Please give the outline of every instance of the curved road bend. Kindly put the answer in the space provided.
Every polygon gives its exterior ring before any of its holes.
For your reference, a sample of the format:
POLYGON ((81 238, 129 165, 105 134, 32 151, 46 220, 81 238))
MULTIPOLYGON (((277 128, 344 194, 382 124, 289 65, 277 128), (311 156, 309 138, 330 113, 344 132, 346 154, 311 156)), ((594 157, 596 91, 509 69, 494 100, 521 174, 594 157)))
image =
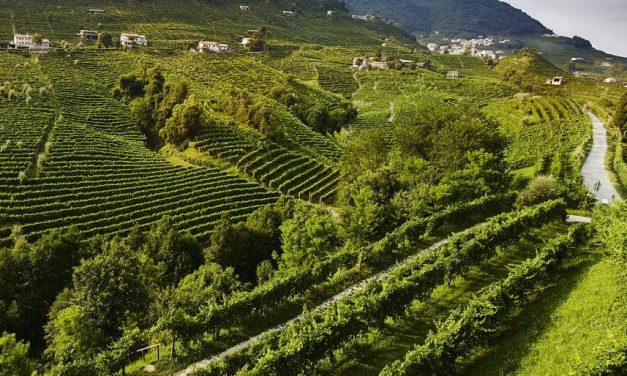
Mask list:
POLYGON ((584 178, 584 183, 588 190, 596 197, 599 202, 606 201, 611 202, 621 197, 612 184, 606 169, 605 160, 608 148, 607 139, 607 132, 602 122, 592 113, 587 112, 593 126, 593 145, 589 155, 584 164, 582 169, 582 173, 584 178))

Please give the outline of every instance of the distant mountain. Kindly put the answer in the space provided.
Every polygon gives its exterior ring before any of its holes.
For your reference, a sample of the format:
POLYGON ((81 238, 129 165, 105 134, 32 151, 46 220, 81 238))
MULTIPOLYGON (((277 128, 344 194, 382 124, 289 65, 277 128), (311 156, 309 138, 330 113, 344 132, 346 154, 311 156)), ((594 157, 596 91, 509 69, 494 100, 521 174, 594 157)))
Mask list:
POLYGON ((398 23, 400 27, 413 34, 426 34, 438 31, 442 34, 448 36, 471 37, 481 34, 492 35, 514 35, 518 36, 551 33, 549 29, 522 11, 515 8, 506 3, 496 0, 345 0, 344 3, 351 12, 361 14, 372 14, 398 23))

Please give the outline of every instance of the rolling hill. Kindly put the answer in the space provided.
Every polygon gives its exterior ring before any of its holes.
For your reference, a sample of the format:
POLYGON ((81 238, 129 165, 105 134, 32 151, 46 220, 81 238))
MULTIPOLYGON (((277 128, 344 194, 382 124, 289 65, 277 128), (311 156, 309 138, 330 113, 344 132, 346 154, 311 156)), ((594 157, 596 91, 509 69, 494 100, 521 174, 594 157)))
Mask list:
POLYGON ((442 0, 438 1, 422 0, 346 0, 346 4, 351 12, 362 14, 373 14, 396 22, 404 29, 413 34, 430 34, 437 31, 446 36, 467 37, 474 37, 479 34, 488 35, 531 35, 549 33, 549 29, 525 13, 503 2, 496 0, 442 0))

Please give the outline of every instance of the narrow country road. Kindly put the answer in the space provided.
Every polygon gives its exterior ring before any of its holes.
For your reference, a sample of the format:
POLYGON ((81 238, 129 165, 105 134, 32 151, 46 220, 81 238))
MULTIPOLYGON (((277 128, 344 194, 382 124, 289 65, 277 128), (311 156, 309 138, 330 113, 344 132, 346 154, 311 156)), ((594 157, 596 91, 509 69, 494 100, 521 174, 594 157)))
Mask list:
MULTIPOLYGON (((346 289, 314 308, 310 311, 317 311, 325 308, 335 302, 352 295, 363 288, 371 282, 381 280, 391 273, 391 271, 414 260, 419 257, 448 243, 448 239, 445 239, 409 257, 400 263, 395 264, 387 269, 346 289)), ((246 348, 256 341, 264 337, 272 332, 282 330, 290 324, 301 319, 301 315, 298 316, 288 321, 234 346, 221 353, 193 364, 181 371, 175 374, 175 376, 185 376, 190 375, 195 369, 200 369, 225 356, 246 348)))
POLYGON ((592 113, 587 112, 593 126, 593 145, 589 155, 583 166, 582 171, 584 179, 584 183, 588 190, 596 197, 599 202, 612 202, 617 199, 620 199, 620 196, 612 184, 610 179, 606 170, 605 161, 608 148, 607 139, 607 132, 602 122, 592 113))

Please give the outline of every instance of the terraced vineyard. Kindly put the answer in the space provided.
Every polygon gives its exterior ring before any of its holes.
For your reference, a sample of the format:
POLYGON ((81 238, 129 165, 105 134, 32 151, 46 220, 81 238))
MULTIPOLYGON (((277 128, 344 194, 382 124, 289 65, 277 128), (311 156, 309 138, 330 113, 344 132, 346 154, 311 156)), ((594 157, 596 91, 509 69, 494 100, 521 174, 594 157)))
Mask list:
POLYGON ((522 99, 509 99, 502 101, 496 101, 486 106, 485 111, 498 119, 511 142, 508 153, 508 157, 513 166, 521 168, 530 166, 537 162, 551 157, 556 152, 570 152, 581 150, 582 146, 590 136, 590 125, 579 104, 572 99, 552 97, 526 98, 522 99))
POLYGON ((195 144, 195 148, 210 155, 227 161, 253 178, 270 188, 276 189, 285 194, 312 201, 330 202, 334 198, 339 178, 339 173, 335 167, 320 162, 306 155, 290 151, 268 140, 260 139, 260 135, 254 135, 230 126, 214 126, 204 131, 195 144))

